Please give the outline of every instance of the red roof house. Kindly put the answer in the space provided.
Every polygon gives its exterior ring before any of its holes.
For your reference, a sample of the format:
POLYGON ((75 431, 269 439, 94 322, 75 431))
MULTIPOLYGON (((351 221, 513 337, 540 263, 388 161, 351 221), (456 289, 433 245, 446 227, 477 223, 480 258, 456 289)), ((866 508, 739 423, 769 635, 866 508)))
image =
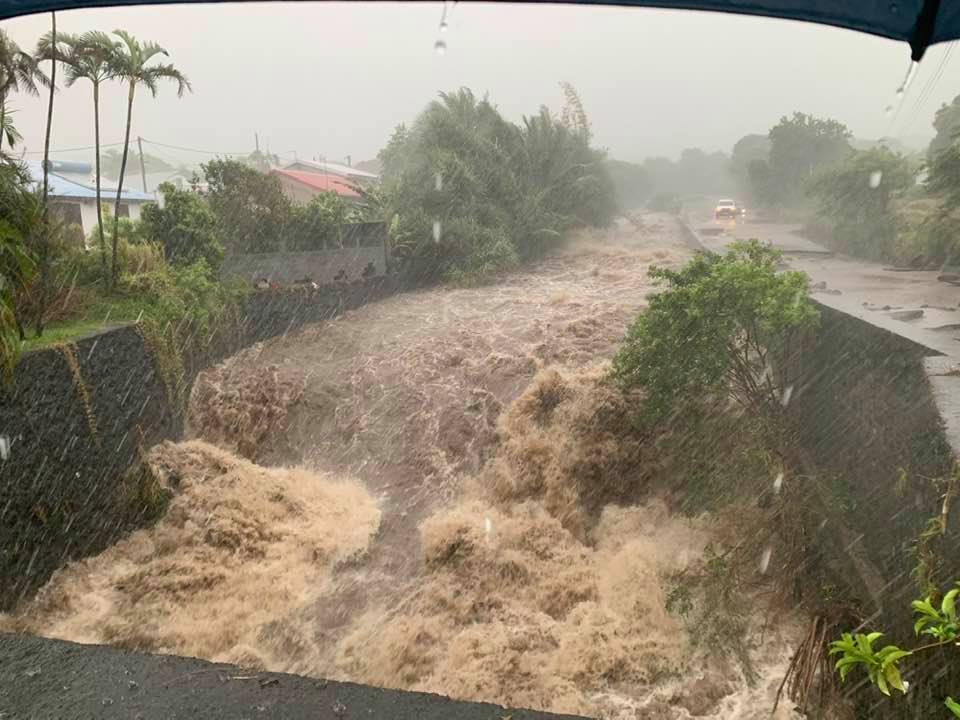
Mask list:
POLYGON ((350 201, 359 201, 361 196, 350 182, 342 177, 310 172, 280 169, 274 169, 269 172, 278 178, 284 192, 292 201, 305 204, 318 194, 324 192, 334 192, 341 197, 350 201))

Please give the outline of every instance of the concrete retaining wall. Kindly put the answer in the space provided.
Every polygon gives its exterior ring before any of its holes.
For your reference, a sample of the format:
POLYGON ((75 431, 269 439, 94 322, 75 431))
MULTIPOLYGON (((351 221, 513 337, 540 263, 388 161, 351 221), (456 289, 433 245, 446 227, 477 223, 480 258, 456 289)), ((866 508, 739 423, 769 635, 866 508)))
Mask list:
POLYGON ((285 287, 308 279, 319 285, 345 281, 350 282, 384 275, 386 271, 386 250, 381 246, 344 248, 332 250, 232 255, 225 258, 221 270, 221 277, 239 277, 252 284, 263 279, 285 287))
POLYGON ((7 457, 0 462, 0 610, 7 609, 47 580, 51 573, 72 558, 97 553, 143 521, 144 508, 132 487, 125 488, 124 471, 132 464, 140 447, 147 447, 175 433, 180 423, 168 404, 166 392, 140 335, 134 327, 124 327, 53 349, 29 353, 18 364, 12 386, 0 387, 0 433, 9 445, 7 457))
MULTIPOLYGON (((138 466, 139 452, 162 440, 180 437, 183 419, 178 409, 173 407, 145 343, 135 327, 125 326, 63 346, 27 353, 18 364, 12 385, 0 388, 0 442, 4 443, 6 459, 0 459, 0 611, 8 609, 46 582, 52 572, 70 560, 96 554, 160 510, 158 497, 144 496, 140 478, 127 470, 138 466)), ((198 371, 247 346, 398 292, 403 281, 392 275, 314 290, 292 289, 252 293, 239 325, 219 328, 208 345, 185 357, 186 381, 191 384, 198 371)))
MULTIPOLYGON (((891 623, 909 620, 910 601, 918 595, 917 583, 910 573, 917 563, 913 546, 930 517, 939 511, 939 491, 932 479, 949 476, 955 457, 926 369, 926 360, 937 352, 893 333, 818 303, 821 319, 819 329, 801 356, 800 381, 796 386, 789 407, 796 424, 799 448, 820 476, 837 514, 825 528, 845 526, 845 534, 835 539, 856 561, 866 560, 871 566, 840 573, 862 605, 882 612, 891 623)), ((960 571, 960 552, 953 565, 960 571)))

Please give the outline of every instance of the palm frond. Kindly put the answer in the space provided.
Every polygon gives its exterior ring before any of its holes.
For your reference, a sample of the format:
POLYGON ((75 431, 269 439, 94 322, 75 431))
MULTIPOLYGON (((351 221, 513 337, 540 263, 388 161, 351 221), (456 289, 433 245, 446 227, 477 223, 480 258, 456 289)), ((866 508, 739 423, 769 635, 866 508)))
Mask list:
MULTIPOLYGON (((176 82, 178 87, 177 91, 178 97, 182 97, 184 93, 192 91, 192 87, 188 79, 182 72, 178 70, 171 64, 164 64, 150 67, 146 69, 143 74, 143 80, 145 84, 151 83, 155 86, 157 81, 162 79, 176 82)), ((152 93, 156 95, 155 88, 152 93)))

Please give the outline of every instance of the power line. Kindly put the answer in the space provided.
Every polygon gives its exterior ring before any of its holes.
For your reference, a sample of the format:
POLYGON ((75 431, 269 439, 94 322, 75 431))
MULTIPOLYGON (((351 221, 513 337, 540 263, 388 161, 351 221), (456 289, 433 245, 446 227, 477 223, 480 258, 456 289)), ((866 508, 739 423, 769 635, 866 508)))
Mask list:
MULTIPOLYGON (((87 147, 82 147, 58 149, 49 150, 49 154, 60 154, 70 152, 84 151, 91 150, 96 150, 96 146, 85 146, 87 147)), ((108 143, 99 145, 101 149, 111 147, 123 146, 123 142, 117 142, 115 143, 108 143)), ((26 151, 22 154, 43 154, 44 150, 37 150, 35 151, 26 151)))
POLYGON ((953 51, 956 45, 956 40, 948 44, 935 70, 929 77, 926 83, 917 98, 911 110, 909 119, 903 127, 904 131, 911 126, 916 119, 920 108, 927 102, 949 63, 953 51))
POLYGON ((192 152, 211 155, 249 155, 249 150, 238 152, 232 152, 216 151, 197 149, 168 144, 150 140, 144 137, 142 142, 157 146, 188 152, 192 152))

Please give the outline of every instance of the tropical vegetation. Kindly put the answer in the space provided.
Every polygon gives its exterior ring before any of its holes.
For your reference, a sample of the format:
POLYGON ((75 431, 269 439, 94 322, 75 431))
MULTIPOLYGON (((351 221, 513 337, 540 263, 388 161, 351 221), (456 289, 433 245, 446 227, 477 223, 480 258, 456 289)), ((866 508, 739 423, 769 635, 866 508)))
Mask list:
POLYGON ((459 282, 477 282, 524 259, 539 255, 572 228, 587 225, 606 225, 612 221, 617 205, 604 154, 591 146, 590 123, 572 86, 564 85, 566 104, 558 116, 546 108, 516 124, 504 119, 493 103, 465 88, 442 94, 424 110, 410 127, 399 126, 379 156, 383 165, 382 186, 375 198, 377 209, 390 230, 394 253, 409 269, 421 275, 442 277, 459 282))

